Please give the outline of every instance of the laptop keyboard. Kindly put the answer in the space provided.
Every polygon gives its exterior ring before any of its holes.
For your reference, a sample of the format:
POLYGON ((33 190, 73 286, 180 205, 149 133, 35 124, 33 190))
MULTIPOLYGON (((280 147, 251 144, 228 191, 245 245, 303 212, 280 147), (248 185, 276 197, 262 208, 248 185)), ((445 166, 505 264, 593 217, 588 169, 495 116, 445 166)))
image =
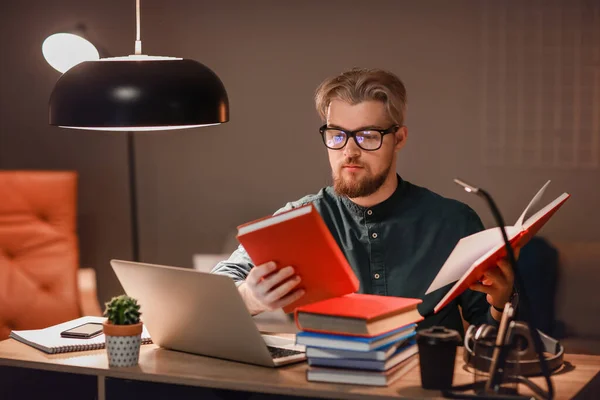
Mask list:
POLYGON ((278 358, 290 356, 304 353, 305 352, 295 350, 285 349, 271 346, 267 346, 267 347, 271 354, 272 358, 276 359, 278 358))

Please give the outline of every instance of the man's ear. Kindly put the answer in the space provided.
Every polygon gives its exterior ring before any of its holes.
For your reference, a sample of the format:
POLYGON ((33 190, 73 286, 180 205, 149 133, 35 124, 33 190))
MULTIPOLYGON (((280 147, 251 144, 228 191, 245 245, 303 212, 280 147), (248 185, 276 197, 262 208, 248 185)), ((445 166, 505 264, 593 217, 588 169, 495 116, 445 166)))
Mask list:
POLYGON ((406 126, 402 126, 396 131, 395 136, 396 143, 395 146, 395 151, 399 151, 402 147, 403 148, 407 140, 408 136, 408 130, 406 126))

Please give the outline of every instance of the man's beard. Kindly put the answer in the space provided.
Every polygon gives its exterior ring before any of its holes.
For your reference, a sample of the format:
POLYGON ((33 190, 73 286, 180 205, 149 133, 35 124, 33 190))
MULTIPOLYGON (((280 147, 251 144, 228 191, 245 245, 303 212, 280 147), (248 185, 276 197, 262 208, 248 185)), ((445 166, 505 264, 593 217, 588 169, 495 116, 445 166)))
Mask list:
MULTIPOLYGON (((387 178, 391 167, 391 162, 384 171, 374 176, 366 176, 354 182, 348 182, 343 176, 343 168, 340 168, 338 175, 334 171, 333 175, 334 189, 337 194, 341 196, 346 196, 349 198, 357 198, 369 196, 377 191, 383 184, 387 178)), ((351 160, 347 160, 346 164, 355 164, 351 160)))

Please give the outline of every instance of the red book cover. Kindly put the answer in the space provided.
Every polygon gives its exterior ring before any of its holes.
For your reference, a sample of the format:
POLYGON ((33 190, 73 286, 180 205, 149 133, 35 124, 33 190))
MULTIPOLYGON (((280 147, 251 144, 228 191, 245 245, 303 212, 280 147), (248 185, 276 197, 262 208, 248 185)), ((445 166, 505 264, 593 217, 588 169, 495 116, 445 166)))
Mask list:
POLYGON ((418 313, 417 306, 422 303, 422 299, 351 293, 344 296, 332 298, 296 308, 294 317, 297 326, 300 330, 305 331, 351 336, 364 336, 369 337, 380 335, 406 325, 422 321, 423 317, 418 313), (389 317, 394 319, 385 325, 385 328, 379 327, 372 330, 367 327, 368 332, 352 332, 342 328, 338 325, 334 329, 335 324, 328 328, 322 326, 318 328, 314 326, 302 326, 299 318, 300 314, 315 314, 323 316, 330 316, 336 318, 345 318, 364 321, 368 324, 375 321, 380 321, 389 317), (401 318, 402 323, 397 319, 401 318))
MULTIPOLYGON (((473 284, 481 280, 485 272, 489 269, 494 267, 503 258, 507 257, 506 247, 503 244, 482 260, 474 265, 472 270, 454 285, 450 291, 446 295, 434 308, 434 313, 436 313, 465 291, 473 284)), ((520 233, 510 241, 512 247, 515 248, 515 245, 524 234, 520 233)))
POLYGON ((293 312, 296 307, 355 292, 359 289, 359 282, 348 262, 320 215, 312 204, 238 226, 238 239, 245 249, 255 265, 260 265, 273 260, 279 269, 288 266, 294 267, 296 273, 302 279, 297 288, 304 288, 305 294, 299 299, 282 309, 287 313, 293 312))
POLYGON ((296 309, 296 313, 301 312, 351 318, 362 319, 367 321, 392 315, 411 310, 417 307, 422 301, 421 299, 396 297, 365 294, 352 293, 347 295, 321 301, 300 307, 296 309))
MULTIPOLYGON (((492 228, 461 239, 432 283, 426 294, 438 289, 452 282, 458 281, 433 309, 435 313, 447 305, 454 299, 461 294, 473 284, 481 280, 485 272, 489 269, 495 267, 500 259, 507 257, 506 249, 499 228, 492 228)), ((515 225, 505 227, 510 244, 514 249, 523 247, 549 220, 560 207, 570 198, 570 194, 564 193, 523 222, 527 213, 532 206, 538 202, 549 182, 547 182, 531 201, 515 225)))

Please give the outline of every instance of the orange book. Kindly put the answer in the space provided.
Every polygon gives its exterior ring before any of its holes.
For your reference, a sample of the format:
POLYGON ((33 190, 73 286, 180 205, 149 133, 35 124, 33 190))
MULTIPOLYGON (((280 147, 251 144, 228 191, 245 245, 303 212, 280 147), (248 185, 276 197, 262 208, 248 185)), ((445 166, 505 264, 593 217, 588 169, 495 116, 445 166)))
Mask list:
MULTIPOLYGON (((435 313, 447 305, 455 298, 461 294, 473 284, 481 280, 487 270, 496 266, 501 259, 507 257, 506 249, 500 228, 495 227, 471 235, 460 240, 426 292, 428 294, 451 283, 456 282, 450 290, 433 309, 435 313)), ((526 220, 525 218, 531 209, 538 203, 550 181, 548 181, 536 194, 514 225, 505 227, 508 239, 513 249, 523 247, 541 228, 562 205, 570 198, 570 194, 564 193, 526 220)))
POLYGON ((254 221, 238 226, 238 239, 256 266, 271 261, 276 263, 278 269, 288 266, 294 267, 296 273, 302 279, 297 288, 304 288, 305 294, 299 299, 282 309, 287 313, 293 312, 296 307, 355 292, 359 289, 359 282, 348 262, 314 205, 310 204, 305 206, 254 221))
POLYGON ((299 329, 307 331, 346 335, 371 337, 383 334, 407 325, 417 323, 423 319, 417 309, 418 304, 422 303, 422 299, 351 293, 344 296, 329 299, 297 308, 295 312, 295 320, 299 329))

